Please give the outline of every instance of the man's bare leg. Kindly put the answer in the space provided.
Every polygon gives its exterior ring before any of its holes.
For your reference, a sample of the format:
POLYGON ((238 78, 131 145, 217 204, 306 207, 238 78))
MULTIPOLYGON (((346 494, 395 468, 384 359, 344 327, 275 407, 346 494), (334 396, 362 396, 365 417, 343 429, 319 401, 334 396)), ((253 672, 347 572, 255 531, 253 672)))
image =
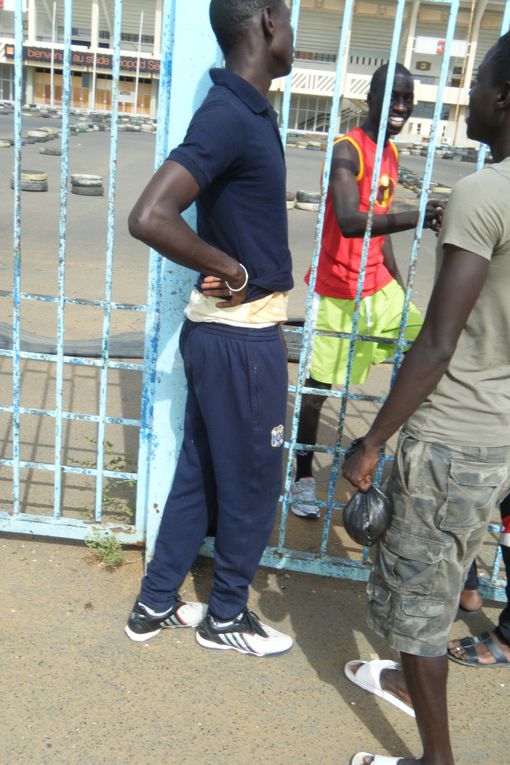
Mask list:
POLYGON ((406 765, 418 762, 422 765, 454 765, 449 732, 447 702, 447 689, 448 659, 446 655, 438 657, 425 657, 401 653, 401 662, 407 686, 416 715, 416 719, 423 747, 423 757, 417 761, 404 759, 400 765, 406 765))

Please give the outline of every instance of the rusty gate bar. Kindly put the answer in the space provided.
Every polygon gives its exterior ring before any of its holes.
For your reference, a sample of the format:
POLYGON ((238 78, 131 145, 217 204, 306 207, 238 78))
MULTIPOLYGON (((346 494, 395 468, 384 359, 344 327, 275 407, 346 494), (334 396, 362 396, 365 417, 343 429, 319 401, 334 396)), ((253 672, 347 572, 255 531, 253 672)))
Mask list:
POLYGON ((60 205, 59 236, 58 267, 57 328, 56 381, 55 451, 54 516, 57 520, 61 518, 62 513, 61 509, 62 503, 61 489, 62 473, 62 428, 64 363, 63 358, 64 326, 65 268, 67 233, 68 207, 68 199, 70 115, 71 61, 72 12, 73 8, 72 0, 65 0, 64 13, 64 51, 62 122, 62 151, 60 205))
POLYGON ((103 484, 103 478, 105 447, 105 424, 108 377, 109 343, 111 316, 112 282, 113 259, 115 239, 115 214, 117 171, 119 95, 121 27, 123 5, 121 0, 115 0, 114 15, 114 32, 112 84, 112 101, 110 131, 110 165, 108 191, 107 237, 105 271, 105 286, 104 291, 102 361, 100 376, 100 385, 99 416, 97 440, 97 462, 95 509, 95 520, 99 522, 102 516, 103 484))
POLYGON ((22 6, 18 3, 15 9, 15 136, 14 165, 14 209, 13 232, 13 334, 12 357, 13 395, 12 430, 13 436, 13 517, 20 516, 20 386, 21 382, 20 363, 20 300, 21 278, 21 172, 22 140, 21 135, 22 121, 21 114, 22 92, 22 79, 23 75, 22 66, 23 20, 22 6))

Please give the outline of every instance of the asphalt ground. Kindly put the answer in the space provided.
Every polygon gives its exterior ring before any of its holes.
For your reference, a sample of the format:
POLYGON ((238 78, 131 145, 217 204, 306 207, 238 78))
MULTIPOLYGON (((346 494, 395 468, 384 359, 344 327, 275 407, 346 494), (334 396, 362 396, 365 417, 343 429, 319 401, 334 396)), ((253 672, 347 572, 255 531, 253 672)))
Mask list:
MULTIPOLYGON (((152 172, 155 137, 149 133, 119 133, 119 148, 116 203, 113 284, 113 300, 144 304, 147 279, 147 252, 145 247, 131 238, 127 231, 127 215, 152 172)), ((55 266, 58 254, 59 238, 60 158, 39 154, 40 143, 23 147, 23 168, 45 170, 49 175, 49 191, 45 193, 24 192, 22 204, 22 291, 36 293, 43 282, 55 289, 55 266)), ((103 293, 106 235, 107 197, 84 198, 69 194, 66 291, 70 297, 99 298, 103 293)), ((302 315, 305 301, 304 275, 309 266, 315 243, 315 214, 295 209, 289 212, 289 237, 293 256, 296 289, 290 294, 289 314, 293 316, 302 315)), ((108 177, 109 133, 96 132, 70 136, 69 172, 102 174, 107 189, 108 177)), ((0 153, 0 181, 5 187, 4 203, 0 209, 0 283, 7 284, 12 280, 12 195, 8 192, 13 159, 12 149, 2 149, 0 153)), ((294 192, 298 190, 319 191, 324 154, 320 151, 289 149, 286 156, 288 171, 287 189, 294 192)), ((433 272, 432 264, 435 242, 427 231, 422 242, 416 285, 415 301, 421 308, 426 306, 433 272)), ((472 166, 462 161, 437 159, 432 176, 441 184, 452 185, 460 178, 472 171, 472 166)), ((412 244, 412 232, 392 237, 399 265, 405 270, 412 244)), ((101 334, 101 313, 88 310, 86 322, 75 322, 74 333, 83 330, 88 334, 95 328, 101 334)), ((59 119, 28 116, 23 119, 23 130, 59 125, 59 119)), ((31 306, 26 306, 26 330, 43 329, 39 307, 34 316, 31 306)), ((424 167, 424 157, 404 156, 400 164, 418 173, 424 167)), ((13 137, 12 115, 1 115, 0 120, 0 136, 13 137)), ((399 197, 408 203, 415 204, 416 198, 399 187, 399 197)), ((122 327, 132 329, 134 324, 122 317, 122 327)), ((6 315, 0 300, 0 321, 6 315)), ((47 145, 57 145, 57 140, 47 145)))

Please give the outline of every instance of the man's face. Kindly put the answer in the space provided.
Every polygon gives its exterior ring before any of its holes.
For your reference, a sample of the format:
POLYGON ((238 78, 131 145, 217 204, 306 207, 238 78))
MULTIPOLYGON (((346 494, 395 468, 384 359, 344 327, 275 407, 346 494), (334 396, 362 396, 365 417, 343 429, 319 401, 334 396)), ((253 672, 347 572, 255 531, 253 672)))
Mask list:
MULTIPOLYGON (((387 137, 391 137, 399 134, 410 117, 412 113, 414 104, 414 84, 412 78, 407 75, 397 73, 394 80, 387 125, 387 137)), ((381 117, 382 106, 384 95, 384 85, 381 84, 379 88, 368 96, 369 113, 374 122, 379 125, 381 117)))
POLYGON ((491 59, 492 50, 490 50, 485 57, 478 71, 475 85, 470 90, 468 115, 466 119, 467 129, 467 135, 470 139, 488 143, 494 129, 498 123, 498 115, 494 108, 495 103, 500 88, 493 84, 493 65, 491 59))
POLYGON ((280 7, 275 13, 273 17, 274 25, 274 34, 272 44, 272 49, 273 59, 276 65, 273 76, 278 77, 286 75, 291 71, 294 51, 293 40, 293 33, 290 21, 291 16, 289 7, 286 2, 282 2, 280 7))

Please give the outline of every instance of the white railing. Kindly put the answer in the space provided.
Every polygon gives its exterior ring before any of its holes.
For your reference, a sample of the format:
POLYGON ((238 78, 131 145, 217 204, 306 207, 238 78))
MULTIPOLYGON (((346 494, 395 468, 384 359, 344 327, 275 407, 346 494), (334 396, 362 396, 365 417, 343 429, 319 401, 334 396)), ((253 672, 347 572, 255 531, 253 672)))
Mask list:
MULTIPOLYGON (((323 70, 294 68, 292 72, 292 93, 332 97, 335 83, 335 73, 323 70)), ((372 74, 347 73, 345 85, 342 89, 342 95, 352 100, 365 100, 372 74)), ((437 99, 437 86, 423 83, 415 79, 415 93, 416 101, 423 102, 435 103, 437 99)), ((469 97, 467 89, 461 89, 454 87, 446 87, 444 93, 444 104, 452 104, 467 105, 469 97)), ((281 78, 273 81, 271 90, 283 91, 285 86, 285 79, 281 78)))

